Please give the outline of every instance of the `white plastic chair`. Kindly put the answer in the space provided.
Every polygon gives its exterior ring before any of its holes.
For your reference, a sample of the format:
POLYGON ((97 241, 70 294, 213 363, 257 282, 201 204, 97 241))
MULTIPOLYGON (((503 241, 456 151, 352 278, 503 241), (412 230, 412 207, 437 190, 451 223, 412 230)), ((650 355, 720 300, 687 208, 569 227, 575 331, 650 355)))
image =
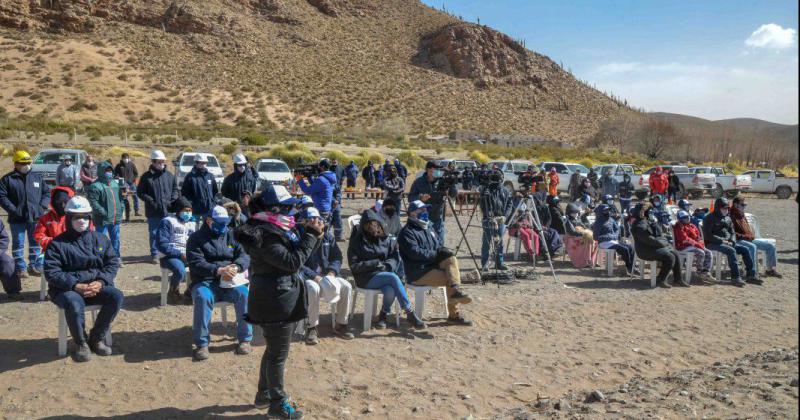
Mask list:
MULTIPOLYGON (((369 331, 371 324, 373 315, 377 312, 378 296, 382 294, 381 290, 373 289, 364 289, 356 287, 355 290, 353 300, 353 309, 350 313, 354 313, 355 306, 359 293, 363 294, 365 298, 364 307, 363 331, 369 331)), ((400 310, 399 305, 396 300, 393 304, 393 310, 395 310, 396 316, 396 325, 399 329, 400 323, 400 310)))
MULTIPOLYGON (((167 303, 167 296, 169 288, 169 276, 171 272, 169 269, 161 267, 161 291, 160 306, 165 306, 167 303)), ((189 268, 187 266, 185 270, 187 277, 189 272, 189 268)))
POLYGON ((40 290, 40 301, 42 301, 46 300, 47 284, 44 273, 42 273, 40 277, 41 277, 40 290))
MULTIPOLYGON (((759 224, 756 216, 750 213, 745 213, 745 217, 748 223, 753 231, 755 239, 758 239, 769 242, 773 245, 777 244, 776 243, 776 239, 770 238, 765 238, 761 236, 759 224)), ((759 260, 766 261, 766 250, 758 249, 756 254, 757 257, 754 262, 754 267, 757 273, 758 269, 759 260)))
POLYGON ((637 258, 635 260, 635 264, 638 264, 640 275, 640 279, 643 280, 645 279, 645 265, 649 262, 650 268, 650 284, 651 288, 656 288, 656 281, 658 265, 657 261, 647 261, 637 258))
MULTIPOLYGON (((58 355, 61 357, 65 356, 67 352, 67 340, 68 328, 64 309, 58 308, 59 313, 58 330, 58 355)), ((84 309, 85 312, 91 312, 92 323, 94 324, 97 313, 102 307, 101 305, 87 305, 84 309)), ((112 337, 109 329, 105 339, 106 345, 112 346, 112 337)))
POLYGON ((680 251, 676 250, 680 258, 681 265, 685 267, 684 272, 684 280, 687 284, 691 284, 693 268, 694 253, 690 251, 680 251))
POLYGON ((445 317, 449 317, 448 299, 447 292, 445 287, 419 286, 418 285, 408 284, 406 288, 414 293, 414 309, 416 314, 421 318, 423 318, 425 306, 425 293, 431 291, 435 288, 441 290, 443 295, 445 309, 444 313, 445 317))
POLYGON ((361 219, 361 215, 360 214, 356 214, 351 216, 347 218, 347 225, 351 236, 359 224, 361 219))
POLYGON ((616 258, 616 251, 611 248, 603 249, 596 245, 597 251, 597 256, 595 260, 595 267, 603 267, 603 263, 601 263, 601 260, 604 260, 608 277, 613 277, 614 273, 614 269, 616 258))

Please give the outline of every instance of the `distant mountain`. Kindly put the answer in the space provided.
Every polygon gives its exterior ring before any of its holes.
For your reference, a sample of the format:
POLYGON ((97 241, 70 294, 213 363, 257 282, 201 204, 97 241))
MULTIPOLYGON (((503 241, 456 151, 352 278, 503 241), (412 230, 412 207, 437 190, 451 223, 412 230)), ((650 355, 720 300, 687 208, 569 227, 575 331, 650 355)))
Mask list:
POLYGON ((751 118, 739 118, 719 120, 714 121, 688 115, 659 112, 653 112, 648 115, 663 119, 684 130, 695 131, 713 130, 719 132, 730 132, 732 137, 759 137, 768 141, 798 145, 799 125, 787 125, 751 118))

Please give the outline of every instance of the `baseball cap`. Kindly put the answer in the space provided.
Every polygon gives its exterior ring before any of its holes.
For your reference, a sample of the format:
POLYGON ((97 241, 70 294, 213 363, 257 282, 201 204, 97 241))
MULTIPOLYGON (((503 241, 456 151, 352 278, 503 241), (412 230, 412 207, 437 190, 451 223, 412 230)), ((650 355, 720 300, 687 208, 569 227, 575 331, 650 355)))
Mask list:
POLYGON ((315 218, 321 218, 321 216, 318 210, 319 209, 317 209, 313 207, 308 207, 305 211, 306 218, 310 219, 315 218))
POLYGON ((690 217, 689 213, 683 210, 682 210, 677 213, 677 217, 679 220, 684 219, 689 219, 690 217))
POLYGON ((409 205, 408 211, 409 213, 413 212, 422 208, 427 208, 431 207, 430 205, 426 204, 420 200, 412 201, 409 205))
POLYGON ((214 221, 219 222, 228 222, 230 219, 227 211, 224 207, 220 206, 215 206, 212 211, 211 217, 214 221))
POLYGON ((203 154, 199 154, 194 157, 194 163, 203 162, 207 163, 208 162, 208 158, 204 155, 203 154))
POLYGON ((441 168, 441 165, 438 164, 434 161, 430 161, 426 163, 426 169, 434 168, 435 169, 441 168))

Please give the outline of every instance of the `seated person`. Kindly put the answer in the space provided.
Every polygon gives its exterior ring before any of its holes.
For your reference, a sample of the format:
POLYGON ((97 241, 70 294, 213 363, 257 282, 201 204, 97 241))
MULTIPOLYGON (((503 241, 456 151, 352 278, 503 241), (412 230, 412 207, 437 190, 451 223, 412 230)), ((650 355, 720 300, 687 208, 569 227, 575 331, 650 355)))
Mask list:
POLYGON ((67 324, 76 346, 74 358, 77 362, 85 362, 91 359, 91 352, 101 356, 112 355, 112 349, 103 342, 110 329, 111 324, 121 308, 123 300, 123 293, 113 285, 119 266, 119 258, 107 237, 90 229, 92 210, 88 200, 80 195, 70 199, 65 208, 66 220, 66 231, 51 241, 47 248, 44 261, 44 274, 49 286, 48 293, 52 302, 64 311, 67 324), (87 338, 86 336, 84 311, 87 305, 101 305, 101 309, 87 338))
POLYGON ((704 216, 702 228, 704 243, 707 249, 719 252, 727 257, 733 285, 743 287, 746 283, 742 279, 737 257, 737 254, 741 255, 745 265, 747 278, 746 282, 759 285, 763 283, 758 277, 754 265, 754 261, 748 247, 737 243, 732 221, 729 215, 730 211, 728 200, 724 198, 717 198, 714 204, 714 211, 704 216))
POLYGON ((777 253, 775 244, 762 238, 756 238, 752 228, 746 218, 745 211, 747 205, 743 196, 737 196, 733 201, 733 205, 730 210, 730 216, 732 220, 734 230, 736 234, 737 244, 745 246, 750 250, 751 257, 755 263, 757 260, 757 250, 764 250, 766 254, 766 264, 767 268, 765 275, 771 277, 782 278, 781 274, 777 272, 776 268, 777 264, 777 253))
POLYGON ((74 192, 68 187, 56 187, 51 190, 50 210, 39 218, 33 234, 35 240, 41 247, 44 252, 51 241, 66 230, 65 221, 65 208, 68 201, 74 196, 74 192))
POLYGON ((621 230, 618 222, 615 218, 611 217, 611 208, 606 204, 601 204, 595 208, 595 214, 596 218, 592 227, 593 237, 598 243, 599 249, 613 249, 616 253, 624 261, 628 275, 634 274, 634 251, 632 246, 619 242, 621 230))
POLYGON ((673 226, 673 232, 675 240, 675 250, 693 253, 698 277, 705 283, 710 283, 713 279, 709 273, 713 259, 713 255, 711 251, 705 248, 700 230, 691 222, 691 218, 688 212, 680 210, 677 215, 678 220, 673 226))
POLYGON ((398 236, 402 227, 397 204, 399 202, 392 198, 387 198, 383 200, 377 200, 374 207, 379 216, 384 220, 387 228, 387 234, 394 237, 398 236))
MULTIPOLYGON (((539 257, 546 261, 553 255, 563 248, 563 242, 560 235, 557 230, 552 227, 554 223, 559 224, 563 227, 563 220, 554 222, 553 213, 548 202, 553 202, 551 198, 544 193, 540 194, 534 194, 534 200, 539 218, 542 228, 542 235, 545 241, 540 241, 539 257)), ((556 214, 561 214, 559 208, 556 214)), ((540 189, 543 185, 541 183, 540 189)))
POLYGON ((644 205, 640 202, 632 210, 632 221, 631 231, 634 241, 636 256, 645 261, 659 261, 659 269, 656 279, 658 286, 665 288, 670 288, 675 280, 682 286, 689 287, 683 278, 680 257, 672 247, 663 232, 655 211, 651 205, 644 205), (667 278, 672 271, 672 280, 667 278))
POLYGON ((560 198, 556 195, 549 195, 546 200, 549 210, 551 222, 550 225, 558 234, 563 236, 565 233, 564 223, 563 222, 564 218, 564 214, 560 207, 560 198))
POLYGON ((525 204, 520 204, 511 224, 508 229, 509 236, 514 237, 519 237, 526 251, 528 258, 532 263, 534 258, 538 255, 540 245, 539 244, 539 236, 533 229, 527 216, 525 204))
POLYGON ((690 214, 691 222, 693 224, 700 229, 702 220, 709 211, 709 208, 697 208, 695 209, 693 205, 690 201, 685 199, 678 200, 678 205, 679 209, 685 211, 690 214))
POLYGON ((349 266, 358 288, 380 290, 383 296, 383 302, 375 326, 380 329, 386 327, 386 320, 396 297, 402 309, 406 312, 408 321, 411 326, 418 329, 426 328, 425 323, 414 313, 405 288, 398 275, 400 260, 397 241, 387 235, 384 221, 372 209, 368 209, 362 215, 359 229, 355 230, 351 237, 347 253, 349 266))
POLYGON ((564 224, 566 233, 564 237, 564 241, 566 250, 574 267, 579 268, 583 268, 591 265, 593 261, 593 249, 594 241, 592 231, 589 229, 581 218, 581 211, 573 202, 566 205, 566 215, 564 224))
POLYGON ((215 205, 210 216, 206 217, 199 229, 190 236, 186 248, 186 254, 192 282, 190 287, 194 306, 193 329, 193 338, 195 346, 194 357, 196 361, 209 359, 209 329, 215 302, 228 302, 234 305, 237 323, 237 345, 236 354, 244 355, 251 353, 252 326, 243 319, 247 312, 248 286, 222 287, 221 281, 231 281, 238 273, 246 273, 249 267, 250 259, 239 243, 235 241, 232 232, 228 229, 229 217, 225 209, 215 205))
MULTIPOLYGON (((320 302, 321 296, 329 296, 331 300, 326 303, 336 303, 336 324, 333 330, 334 334, 344 339, 349 340, 354 338, 353 334, 348 330, 348 319, 351 306, 352 292, 352 285, 340 276, 343 256, 331 230, 326 227, 319 245, 314 250, 300 270, 308 294, 308 321, 305 342, 309 345, 314 345, 319 343, 317 328, 319 322, 320 302), (327 289, 334 289, 337 293, 328 295, 327 289)), ((297 222, 301 232, 304 231, 304 222, 316 219, 324 223, 317 209, 312 207, 298 214, 297 222)))
POLYGON ((171 203, 169 210, 171 214, 161 221, 156 232, 156 247, 161 268, 168 269, 171 273, 169 290, 167 294, 167 302, 171 305, 186 304, 192 304, 191 287, 187 286, 183 296, 178 289, 185 277, 187 260, 186 255, 186 248, 189 237, 196 231, 196 224, 192 219, 192 205, 187 198, 181 196, 171 203))
POLYGON ((231 230, 243 225, 247 221, 247 217, 244 213, 242 208, 239 203, 232 201, 227 201, 222 204, 228 213, 230 218, 229 227, 231 230))
POLYGON ((458 304, 468 304, 472 302, 471 298, 460 290, 461 280, 457 259, 453 251, 445 247, 441 240, 431 227, 427 215, 428 206, 420 201, 415 201, 409 204, 408 215, 408 221, 402 230, 398 239, 400 251, 408 282, 418 286, 445 287, 448 298, 448 324, 471 326, 472 322, 466 319, 458 310, 458 304))

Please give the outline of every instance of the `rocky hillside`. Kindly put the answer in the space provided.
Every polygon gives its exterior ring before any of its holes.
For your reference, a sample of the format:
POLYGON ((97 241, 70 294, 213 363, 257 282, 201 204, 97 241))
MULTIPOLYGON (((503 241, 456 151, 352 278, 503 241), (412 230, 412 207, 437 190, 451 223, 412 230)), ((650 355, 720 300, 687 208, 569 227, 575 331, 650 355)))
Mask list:
POLYGON ((163 122, 245 124, 283 127, 384 128, 398 132, 445 132, 456 129, 471 129, 489 132, 528 133, 572 142, 593 135, 601 121, 628 111, 606 96, 580 82, 548 58, 528 50, 505 35, 484 26, 465 23, 413 0, 188 0, 43 0, 7 0, 0 2, 0 104, 12 115, 45 113, 54 118, 70 120, 96 119, 126 123, 158 124, 163 122))

